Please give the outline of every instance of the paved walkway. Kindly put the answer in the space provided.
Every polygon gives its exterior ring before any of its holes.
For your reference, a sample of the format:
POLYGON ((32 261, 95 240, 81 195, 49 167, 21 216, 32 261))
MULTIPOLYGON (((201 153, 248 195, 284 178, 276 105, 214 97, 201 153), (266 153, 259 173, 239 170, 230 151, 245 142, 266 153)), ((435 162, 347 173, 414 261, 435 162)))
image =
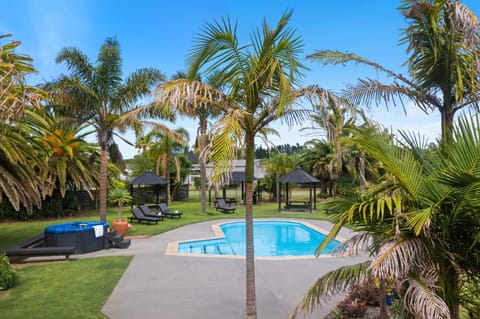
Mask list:
MULTIPOLYGON (((133 239, 130 248, 124 250, 116 249, 104 250, 77 257, 86 257, 116 255, 134 255, 134 258, 101 311, 111 319, 152 318, 171 318, 178 319, 203 318, 216 319, 245 318, 245 268, 244 259, 173 256, 165 254, 167 245, 170 241, 188 240, 213 236, 211 225, 223 222, 221 220, 188 225, 147 239, 133 239)), ((256 285, 258 319, 275 319, 286 318, 307 291, 310 285, 319 277, 329 271, 344 265, 363 261, 365 257, 329 257, 322 258, 291 260, 256 260, 256 285)), ((332 310, 330 305, 305 318, 322 318, 332 310)), ((308 220, 311 224, 329 230, 331 226, 329 222, 308 220)), ((350 231, 344 230, 339 234, 346 239, 351 235, 350 231)), ((331 304, 337 303, 333 299, 331 304)))

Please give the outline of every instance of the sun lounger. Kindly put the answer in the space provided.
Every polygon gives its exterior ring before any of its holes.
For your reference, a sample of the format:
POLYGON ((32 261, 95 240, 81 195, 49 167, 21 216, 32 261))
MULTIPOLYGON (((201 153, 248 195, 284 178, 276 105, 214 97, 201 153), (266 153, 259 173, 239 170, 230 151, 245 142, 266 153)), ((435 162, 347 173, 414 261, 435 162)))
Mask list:
POLYGON ((130 222, 133 222, 135 220, 139 222, 140 223, 144 221, 148 223, 155 222, 153 223, 158 224, 158 220, 159 221, 163 220, 163 216, 152 217, 148 217, 144 215, 140 209, 141 208, 133 208, 131 211, 131 212, 133 216, 131 216, 128 218, 130 222))
POLYGON ((215 207, 217 211, 221 211, 220 210, 224 213, 234 213, 236 208, 236 207, 228 205, 223 198, 217 198, 215 207))
POLYGON ((181 218, 181 215, 184 213, 177 211, 173 211, 175 212, 170 211, 166 203, 160 203, 159 206, 160 211, 162 215, 169 217, 176 217, 181 218))
POLYGON ((148 207, 150 206, 143 205, 139 206, 139 207, 141 211, 144 215, 144 216, 149 217, 156 218, 161 217, 162 221, 164 217, 164 215, 160 212, 152 212, 152 210, 148 207))

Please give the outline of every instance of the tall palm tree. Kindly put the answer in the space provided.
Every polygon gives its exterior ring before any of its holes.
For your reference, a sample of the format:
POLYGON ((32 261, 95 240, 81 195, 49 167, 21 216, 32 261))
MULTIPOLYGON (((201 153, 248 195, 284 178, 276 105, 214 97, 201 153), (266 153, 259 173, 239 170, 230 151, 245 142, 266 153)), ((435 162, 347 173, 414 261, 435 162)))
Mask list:
POLYGON ((148 68, 138 69, 123 80, 121 67, 122 62, 119 42, 114 38, 107 38, 105 42, 101 47, 95 64, 91 63, 86 55, 76 48, 72 47, 67 47, 61 50, 56 59, 56 63, 65 63, 71 74, 61 76, 46 87, 58 93, 59 103, 67 107, 72 115, 80 121, 87 122, 95 128, 101 152, 100 181, 99 197, 100 207, 100 220, 106 220, 107 191, 107 174, 108 152, 117 128, 122 130, 135 122, 131 117, 127 118, 128 112, 135 109, 140 99, 150 92, 151 87, 163 79, 162 73, 156 69, 148 68))
MULTIPOLYGON (((0 45, 0 93, 0 198, 6 197, 17 211, 23 206, 31 213, 34 206, 41 206, 41 200, 48 193, 44 187, 39 172, 47 169, 37 154, 37 149, 30 139, 30 129, 24 125, 24 110, 29 109, 39 109, 45 94, 40 89, 29 86, 25 83, 25 77, 36 72, 31 63, 32 59, 28 56, 16 53, 16 49, 21 44, 17 40, 0 45)), ((0 35, 0 41, 9 36, 10 35, 0 35)))
POLYGON ((236 32, 236 25, 227 19, 206 24, 202 33, 198 38, 188 58, 189 68, 189 77, 200 73, 207 74, 217 71, 222 75, 223 91, 198 81, 191 80, 189 88, 176 95, 185 103, 202 103, 207 102, 219 108, 224 112, 214 126, 214 137, 206 149, 213 150, 210 160, 215 165, 216 177, 224 176, 223 172, 229 168, 232 159, 236 158, 238 145, 243 144, 246 162, 245 177, 246 199, 246 318, 257 318, 256 303, 254 253, 253 240, 253 189, 255 136, 274 121, 282 118, 290 125, 305 114, 292 108, 296 94, 294 88, 302 74, 304 67, 300 62, 299 55, 302 49, 302 41, 287 25, 292 15, 291 11, 284 14, 276 26, 272 28, 265 21, 262 26, 252 37, 252 43, 247 46, 240 46, 236 32))
MULTIPOLYGON (((165 112, 177 113, 192 118, 197 118, 199 122, 197 134, 200 172, 200 189, 202 213, 206 213, 206 201, 207 179, 206 165, 207 161, 205 149, 207 144, 208 119, 217 117, 220 111, 219 107, 207 100, 203 99, 205 89, 202 89, 202 82, 200 78, 197 74, 188 75, 182 72, 177 72, 171 81, 163 84, 158 87, 156 99, 160 108, 165 112), (194 102, 182 98, 187 95, 189 90, 197 91, 198 96, 194 98, 194 102)), ((207 87, 220 88, 221 84, 221 75, 217 72, 213 72, 206 80, 207 87)))
MULTIPOLYGON (((387 172, 381 184, 370 190, 362 197, 335 200, 331 205, 336 211, 335 224, 327 239, 332 239, 343 225, 350 224, 374 238, 367 242, 364 235, 362 244, 374 252, 371 260, 365 263, 334 271, 319 279, 310 290, 298 309, 309 311, 322 300, 324 296, 349 286, 361 277, 368 275, 385 280, 393 280, 402 284, 402 300, 407 311, 417 318, 460 318, 459 305, 464 302, 467 307, 475 302, 463 297, 467 282, 478 288, 480 272, 480 247, 478 238, 480 203, 480 170, 479 166, 480 152, 479 116, 462 116, 455 126, 445 148, 430 150, 431 154, 426 156, 426 147, 420 139, 403 135, 404 144, 394 143, 382 134, 357 136, 356 141, 375 158, 382 162, 387 172)), ((351 247, 358 247, 359 241, 346 243, 351 247)))
POLYGON ((349 86, 346 93, 350 100, 355 104, 364 103, 368 105, 372 103, 390 105, 395 105, 399 101, 403 104, 403 99, 408 99, 412 101, 422 110, 426 112, 437 109, 441 113, 442 139, 446 139, 453 126, 454 114, 466 106, 474 106, 478 111, 480 98, 480 79, 478 71, 480 67, 480 40, 479 36, 480 26, 478 19, 470 9, 459 1, 449 0, 424 0, 418 1, 402 0, 401 12, 410 23, 405 30, 401 43, 409 44, 406 52, 410 54, 406 62, 410 78, 394 72, 374 62, 354 54, 328 50, 319 51, 309 56, 310 59, 317 60, 327 64, 344 64, 348 62, 354 62, 368 65, 394 79, 391 84, 385 84, 373 79, 360 80, 358 84, 349 86))

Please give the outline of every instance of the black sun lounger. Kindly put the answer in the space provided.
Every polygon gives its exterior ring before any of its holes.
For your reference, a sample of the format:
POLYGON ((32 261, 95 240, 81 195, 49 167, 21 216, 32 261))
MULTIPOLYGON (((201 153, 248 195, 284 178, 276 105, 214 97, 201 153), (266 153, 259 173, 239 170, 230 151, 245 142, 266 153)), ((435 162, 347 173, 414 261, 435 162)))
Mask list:
POLYGON ((236 208, 236 207, 228 205, 223 198, 217 198, 215 207, 217 211, 222 210, 223 213, 234 213, 236 208))
POLYGON ((160 211, 162 215, 169 217, 176 217, 181 218, 181 215, 184 213, 177 211, 170 211, 166 203, 160 203, 159 206, 160 211))
POLYGON ((163 216, 151 217, 149 217, 145 216, 139 208, 133 208, 131 211, 131 212, 133 216, 132 216, 128 218, 130 222, 133 222, 135 220, 139 222, 140 223, 144 221, 148 223, 155 222, 153 223, 158 224, 158 220, 159 221, 163 220, 163 216))

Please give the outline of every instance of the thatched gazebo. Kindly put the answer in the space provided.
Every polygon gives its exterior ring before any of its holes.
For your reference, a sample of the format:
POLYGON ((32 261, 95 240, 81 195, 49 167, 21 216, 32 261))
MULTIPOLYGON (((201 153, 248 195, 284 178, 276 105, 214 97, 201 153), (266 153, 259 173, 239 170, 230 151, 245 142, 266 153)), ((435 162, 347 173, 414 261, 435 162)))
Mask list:
MULTIPOLYGON (((134 185, 155 185, 156 201, 157 209, 159 205, 159 202, 160 185, 164 185, 168 184, 168 181, 162 177, 159 176, 150 171, 147 171, 147 172, 140 176, 135 178, 131 183, 131 194, 133 198, 133 189, 134 185)), ((168 202, 168 197, 167 188, 165 188, 165 194, 167 202, 168 202)), ((132 204, 133 206, 133 201, 132 204)))
MULTIPOLYGON (((309 184, 310 197, 309 208, 311 211, 312 195, 312 187, 313 189, 313 209, 316 210, 316 185, 322 181, 310 175, 300 168, 298 167, 291 172, 283 176, 279 180, 279 184, 286 184, 286 190, 285 203, 287 208, 291 202, 289 198, 288 184, 309 184)), ((280 191, 277 197, 279 211, 281 211, 282 196, 281 195, 281 186, 280 191)))

